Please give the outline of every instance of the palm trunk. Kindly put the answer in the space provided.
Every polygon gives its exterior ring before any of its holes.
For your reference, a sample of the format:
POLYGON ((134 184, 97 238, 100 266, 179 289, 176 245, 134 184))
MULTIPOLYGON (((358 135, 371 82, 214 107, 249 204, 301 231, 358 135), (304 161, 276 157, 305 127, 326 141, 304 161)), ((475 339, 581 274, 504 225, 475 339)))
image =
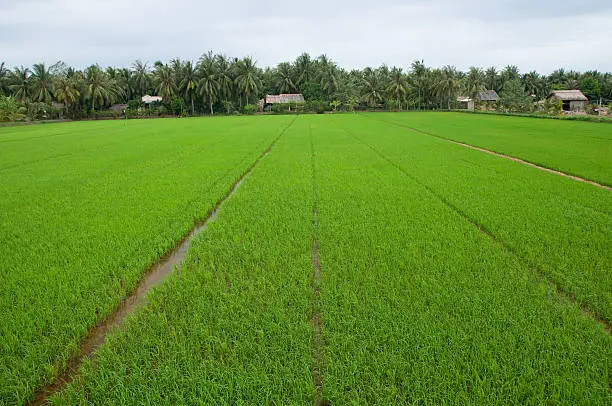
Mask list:
POLYGON ((194 116, 194 99, 192 94, 191 99, 191 115, 194 116))
POLYGON ((213 109, 213 105, 211 96, 209 99, 210 113, 212 115, 214 114, 213 109))

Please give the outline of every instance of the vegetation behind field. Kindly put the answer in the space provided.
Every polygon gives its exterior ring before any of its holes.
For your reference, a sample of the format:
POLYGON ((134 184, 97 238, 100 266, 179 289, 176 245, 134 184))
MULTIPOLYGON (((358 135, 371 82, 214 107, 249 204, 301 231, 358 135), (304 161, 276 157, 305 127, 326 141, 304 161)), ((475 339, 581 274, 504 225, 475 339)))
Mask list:
MULTIPOLYGON (((50 66, 40 63, 30 67, 19 66, 9 69, 5 62, 0 63, 0 121, 96 118, 119 118, 124 116, 123 107, 110 110, 111 105, 124 104, 129 117, 145 117, 165 115, 239 114, 256 112, 259 100, 267 94, 302 93, 307 101, 303 106, 276 106, 272 112, 297 111, 316 112, 363 109, 394 110, 419 110, 450 109, 458 107, 457 96, 475 97, 481 90, 496 90, 501 98, 495 109, 506 112, 539 112, 552 115, 560 114, 560 106, 545 102, 537 108, 535 103, 546 98, 553 89, 581 89, 594 104, 612 102, 612 74, 595 71, 578 72, 559 69, 546 76, 537 72, 521 72, 517 66, 507 66, 503 69, 471 67, 466 73, 452 66, 434 68, 426 66, 423 61, 416 61, 405 67, 382 67, 346 70, 324 54, 314 59, 306 52, 291 62, 281 62, 275 67, 259 67, 252 57, 236 58, 208 52, 195 62, 177 59, 168 62, 156 61, 153 65, 138 60, 129 67, 102 67, 96 63, 80 71, 61 62, 50 66), (141 97, 146 94, 162 96, 163 102, 146 106, 141 103, 141 97)), ((592 106, 588 111, 594 113, 592 106)))

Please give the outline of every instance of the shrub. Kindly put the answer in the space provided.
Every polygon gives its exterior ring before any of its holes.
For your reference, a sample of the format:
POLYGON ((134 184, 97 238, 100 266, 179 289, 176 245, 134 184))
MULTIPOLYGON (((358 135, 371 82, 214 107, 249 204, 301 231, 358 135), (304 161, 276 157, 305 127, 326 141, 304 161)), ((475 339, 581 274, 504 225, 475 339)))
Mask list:
POLYGON ((243 107, 243 113, 248 114, 253 114, 257 111, 257 107, 255 105, 251 104, 248 104, 243 107))
POLYGON ((0 96, 0 122, 11 122, 23 120, 25 116, 25 108, 18 103, 14 97, 4 96, 0 96))

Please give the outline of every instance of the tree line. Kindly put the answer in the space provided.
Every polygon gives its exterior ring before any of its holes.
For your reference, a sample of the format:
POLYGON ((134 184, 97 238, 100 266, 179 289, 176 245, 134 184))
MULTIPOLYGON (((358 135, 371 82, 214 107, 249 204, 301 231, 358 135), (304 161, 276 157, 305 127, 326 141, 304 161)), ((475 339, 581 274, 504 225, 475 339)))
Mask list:
POLYGON ((383 65, 379 67, 348 70, 343 68, 324 54, 315 58, 304 52, 292 62, 281 62, 275 67, 258 67, 252 57, 237 58, 209 52, 202 55, 197 62, 175 58, 166 63, 158 61, 151 65, 138 59, 129 67, 101 67, 96 63, 81 71, 60 62, 50 66, 40 63, 28 67, 20 66, 9 69, 4 62, 0 63, 0 106, 9 105, 21 112, 14 114, 36 118, 53 111, 60 115, 74 119, 97 116, 114 104, 127 104, 130 109, 142 109, 140 98, 146 94, 162 96, 164 102, 158 108, 169 114, 208 114, 253 111, 257 101, 267 94, 302 93, 307 102, 332 109, 378 108, 395 110, 418 109, 450 109, 456 107, 458 96, 475 98, 480 91, 495 90, 502 96, 502 100, 517 100, 527 106, 546 98, 552 90, 579 89, 591 100, 609 102, 612 98, 612 74, 595 71, 580 72, 559 69, 546 76, 535 71, 521 73, 517 66, 510 65, 502 69, 471 67, 465 72, 451 66, 436 68, 426 66, 423 61, 415 61, 406 68, 383 65))

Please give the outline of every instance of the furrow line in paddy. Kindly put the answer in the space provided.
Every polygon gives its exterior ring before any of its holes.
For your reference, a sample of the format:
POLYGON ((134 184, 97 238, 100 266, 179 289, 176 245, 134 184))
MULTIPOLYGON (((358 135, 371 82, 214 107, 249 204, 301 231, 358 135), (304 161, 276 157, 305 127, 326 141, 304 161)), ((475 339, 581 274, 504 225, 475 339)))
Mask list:
POLYGON ((181 239, 173 249, 168 252, 155 264, 148 269, 132 294, 122 299, 117 308, 102 321, 90 329, 80 343, 78 352, 68 360, 66 368, 50 383, 35 392, 33 399, 27 404, 31 406, 45 404, 50 397, 72 381, 76 376, 81 365, 86 359, 93 358, 96 349, 105 342, 106 336, 117 329, 122 329, 125 319, 146 303, 146 298, 149 291, 164 282, 172 273, 175 268, 180 272, 180 266, 187 254, 190 245, 194 238, 206 230, 209 223, 215 221, 219 211, 224 203, 233 196, 242 183, 251 173, 262 159, 267 156, 273 147, 295 121, 295 119, 289 123, 269 145, 253 162, 234 183, 227 192, 215 205, 204 220, 196 222, 193 228, 185 235, 181 239))
POLYGON ((579 306, 583 314, 597 323, 601 325, 608 334, 612 333, 612 326, 609 321, 597 313, 593 312, 586 304, 576 299, 574 294, 566 291, 552 279, 545 275, 544 271, 537 265, 530 263, 522 258, 518 252, 510 246, 501 240, 481 223, 478 220, 474 219, 450 201, 396 163, 378 150, 373 146, 363 141, 356 136, 345 129, 342 129, 354 139, 367 147, 398 170, 415 183, 422 187, 448 207, 469 222, 503 249, 517 259, 521 264, 535 272, 538 279, 548 284, 556 293, 561 299, 565 300, 574 305, 579 306))
POLYGON ((324 356, 323 325, 320 295, 321 277, 321 268, 319 254, 318 217, 317 191, 316 178, 315 153, 311 127, 309 127, 310 137, 310 146, 312 173, 313 216, 313 242, 311 260, 314 269, 312 286, 313 290, 313 311, 311 319, 313 326, 313 364, 312 369, 313 383, 315 387, 316 393, 315 405, 320 406, 327 405, 330 403, 323 399, 323 372, 324 356))
POLYGON ((514 156, 504 154, 487 149, 451 139, 432 133, 385 120, 375 119, 376 120, 388 124, 392 124, 409 130, 418 133, 436 138, 457 145, 467 148, 482 152, 518 163, 550 173, 574 180, 592 185, 601 188, 612 191, 612 187, 584 178, 537 164, 529 161, 524 160, 514 156))

